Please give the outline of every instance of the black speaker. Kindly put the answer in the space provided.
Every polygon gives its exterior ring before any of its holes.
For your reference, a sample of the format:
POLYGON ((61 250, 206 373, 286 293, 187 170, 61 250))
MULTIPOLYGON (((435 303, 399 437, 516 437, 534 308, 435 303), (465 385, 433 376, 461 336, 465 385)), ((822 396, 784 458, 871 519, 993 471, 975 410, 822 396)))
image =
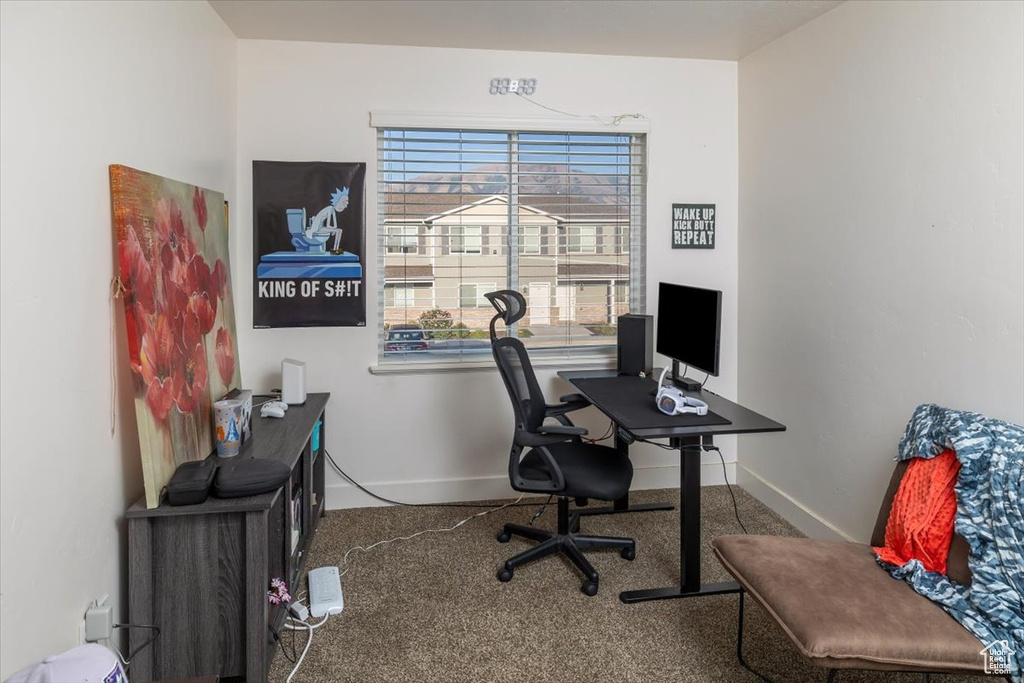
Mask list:
POLYGON ((647 315, 625 314, 618 317, 618 359, 617 368, 620 375, 638 376, 642 372, 647 375, 651 374, 653 367, 653 346, 654 323, 653 316, 647 315))

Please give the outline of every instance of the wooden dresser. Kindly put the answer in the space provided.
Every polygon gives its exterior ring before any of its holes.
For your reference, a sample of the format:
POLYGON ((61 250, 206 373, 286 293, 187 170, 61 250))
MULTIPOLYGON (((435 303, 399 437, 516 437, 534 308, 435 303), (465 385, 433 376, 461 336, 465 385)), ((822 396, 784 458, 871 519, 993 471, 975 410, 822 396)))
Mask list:
MULTIPOLYGON (((163 502, 155 509, 146 509, 144 498, 127 510, 129 603, 130 623, 157 625, 161 635, 132 659, 132 682, 201 676, 240 677, 251 683, 264 682, 286 611, 269 603, 267 593, 272 577, 284 578, 293 595, 298 593, 306 555, 324 508, 324 415, 329 393, 310 394, 305 404, 290 407, 283 419, 263 418, 254 410, 253 435, 243 446, 238 458, 273 458, 286 462, 293 471, 289 481, 275 492, 234 499, 208 498, 203 504, 173 507, 163 502)), ((131 629, 133 649, 151 634, 145 630, 131 629)))

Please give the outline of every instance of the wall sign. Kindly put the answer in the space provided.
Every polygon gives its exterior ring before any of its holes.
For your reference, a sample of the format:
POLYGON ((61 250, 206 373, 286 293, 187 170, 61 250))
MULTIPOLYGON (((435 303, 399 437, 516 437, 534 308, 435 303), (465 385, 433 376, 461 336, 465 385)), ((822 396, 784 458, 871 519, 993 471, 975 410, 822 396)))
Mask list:
POLYGON ((715 245, 715 204, 672 204, 672 249, 713 249, 715 245))
POLYGON ((365 255, 364 196, 366 164, 360 163, 253 161, 254 269, 253 328, 327 326, 365 326, 365 275, 362 261, 365 255))

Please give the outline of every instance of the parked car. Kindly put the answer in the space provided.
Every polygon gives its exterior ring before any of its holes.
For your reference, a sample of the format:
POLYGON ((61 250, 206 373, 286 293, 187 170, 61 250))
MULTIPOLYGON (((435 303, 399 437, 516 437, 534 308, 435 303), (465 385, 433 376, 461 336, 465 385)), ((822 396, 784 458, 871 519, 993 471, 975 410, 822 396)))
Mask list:
POLYGON ((421 325, 417 324, 397 324, 391 326, 387 333, 385 341, 385 352, 425 351, 428 347, 427 337, 421 325))

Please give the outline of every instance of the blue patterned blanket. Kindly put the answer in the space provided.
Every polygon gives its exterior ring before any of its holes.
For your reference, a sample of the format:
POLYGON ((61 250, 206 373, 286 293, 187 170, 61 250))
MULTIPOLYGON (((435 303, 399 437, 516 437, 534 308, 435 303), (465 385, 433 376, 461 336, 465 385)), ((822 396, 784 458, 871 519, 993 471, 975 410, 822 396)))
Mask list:
POLYGON ((1009 668, 1013 683, 1024 683, 1024 427, 988 418, 976 413, 948 409, 932 404, 918 406, 907 426, 899 446, 897 460, 919 457, 931 458, 952 447, 961 465, 956 491, 957 501, 955 529, 970 546, 969 567, 974 577, 970 586, 959 584, 938 573, 926 571, 918 560, 913 560, 901 568, 881 563, 893 576, 905 580, 919 593, 938 603, 960 623, 986 645, 1006 641, 1000 647, 1011 650, 1009 668))

